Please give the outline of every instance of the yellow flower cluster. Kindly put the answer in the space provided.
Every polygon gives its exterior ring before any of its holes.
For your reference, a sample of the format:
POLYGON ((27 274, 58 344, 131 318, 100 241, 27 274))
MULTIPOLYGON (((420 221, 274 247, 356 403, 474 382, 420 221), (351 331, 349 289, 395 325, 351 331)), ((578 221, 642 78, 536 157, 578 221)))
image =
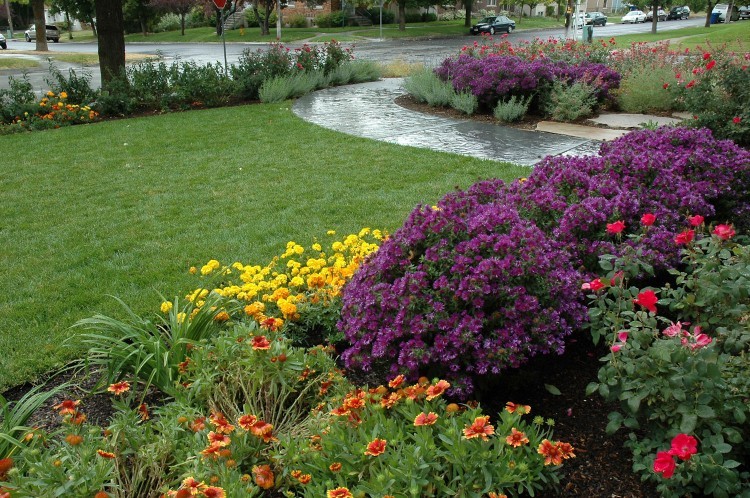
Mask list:
MULTIPOLYGON (((288 242, 284 252, 264 267, 236 262, 228 266, 222 266, 218 260, 211 260, 200 268, 200 274, 206 278, 221 277, 221 284, 211 289, 201 287, 188 294, 186 298, 199 307, 211 291, 224 297, 247 303, 244 309, 245 314, 264 326, 276 329, 286 321, 299 319, 300 308, 308 304, 326 304, 340 295, 341 289, 368 255, 376 251, 385 236, 381 231, 364 228, 357 234, 351 234, 330 244, 330 251, 325 251, 323 245, 316 241, 308 249, 293 241, 288 242)), ((335 231, 328 231, 327 235, 332 238, 336 235, 335 231)), ((197 269, 191 268, 191 273, 198 273, 197 269)))

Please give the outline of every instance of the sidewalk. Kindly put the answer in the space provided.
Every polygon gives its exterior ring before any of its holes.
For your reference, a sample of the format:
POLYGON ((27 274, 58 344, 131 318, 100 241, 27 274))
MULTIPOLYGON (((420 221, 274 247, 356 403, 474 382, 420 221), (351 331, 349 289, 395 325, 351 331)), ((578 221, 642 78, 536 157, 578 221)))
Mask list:
MULTIPOLYGON (((393 102, 397 97, 406 93, 401 87, 403 79, 395 78, 367 83, 331 88, 311 93, 297 100, 293 106, 293 112, 305 120, 343 133, 401 145, 425 148, 446 152, 531 166, 547 155, 596 155, 601 141, 614 139, 629 131, 551 122, 540 122, 537 132, 469 120, 458 120, 425 114, 406 109, 393 102)), ((619 128, 638 128, 641 123, 653 122, 662 124, 679 121, 677 119, 640 115, 603 114, 597 118, 599 124, 613 123, 619 128), (620 116, 629 116, 625 121, 620 116)))

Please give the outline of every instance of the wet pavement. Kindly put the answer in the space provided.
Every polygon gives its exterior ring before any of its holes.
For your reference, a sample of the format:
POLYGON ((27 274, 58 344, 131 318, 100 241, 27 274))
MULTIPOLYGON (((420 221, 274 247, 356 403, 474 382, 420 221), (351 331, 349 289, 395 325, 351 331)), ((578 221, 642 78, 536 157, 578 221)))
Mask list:
POLYGON ((495 124, 445 118, 417 112, 401 107, 394 102, 397 97, 406 93, 401 86, 404 79, 392 78, 373 82, 325 89, 303 96, 294 102, 293 111, 303 119, 329 129, 352 135, 401 145, 410 146, 530 166, 538 162, 547 155, 595 155, 602 143, 598 140, 545 132, 524 130, 495 124))

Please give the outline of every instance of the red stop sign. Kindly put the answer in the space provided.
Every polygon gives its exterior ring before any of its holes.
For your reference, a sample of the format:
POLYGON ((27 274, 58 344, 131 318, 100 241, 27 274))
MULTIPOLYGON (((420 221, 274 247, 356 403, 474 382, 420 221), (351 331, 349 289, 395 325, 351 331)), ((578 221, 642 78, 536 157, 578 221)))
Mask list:
POLYGON ((225 7, 226 3, 226 0, 213 0, 214 5, 218 8, 217 9, 221 10, 225 7))

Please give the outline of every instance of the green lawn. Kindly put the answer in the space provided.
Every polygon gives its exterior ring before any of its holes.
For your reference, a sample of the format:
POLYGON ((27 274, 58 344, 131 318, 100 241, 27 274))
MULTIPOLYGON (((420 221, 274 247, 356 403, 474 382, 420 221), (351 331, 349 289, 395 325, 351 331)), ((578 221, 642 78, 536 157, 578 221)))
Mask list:
POLYGON ((526 174, 527 168, 361 139, 326 130, 296 118, 287 103, 184 112, 0 137, 0 254, 5 292, 0 302, 0 391, 60 365, 77 352, 61 349, 61 342, 72 333, 69 327, 77 320, 99 312, 123 316, 111 296, 118 296, 140 313, 157 312, 161 297, 184 292, 195 283, 187 269, 215 257, 226 264, 237 260, 262 264, 282 251, 288 239, 308 244, 331 228, 344 235, 366 226, 395 230, 417 203, 432 203, 456 186, 464 187, 481 178, 502 177, 507 179, 526 174))
POLYGON ((748 35, 750 31, 750 22, 743 21, 727 24, 716 24, 709 27, 688 27, 672 31, 659 31, 655 34, 648 33, 615 37, 617 44, 621 46, 637 42, 653 42, 663 40, 670 40, 679 51, 687 48, 692 50, 698 48, 704 49, 708 46, 716 46, 726 44, 728 49, 741 52, 750 52, 750 39, 748 35))

